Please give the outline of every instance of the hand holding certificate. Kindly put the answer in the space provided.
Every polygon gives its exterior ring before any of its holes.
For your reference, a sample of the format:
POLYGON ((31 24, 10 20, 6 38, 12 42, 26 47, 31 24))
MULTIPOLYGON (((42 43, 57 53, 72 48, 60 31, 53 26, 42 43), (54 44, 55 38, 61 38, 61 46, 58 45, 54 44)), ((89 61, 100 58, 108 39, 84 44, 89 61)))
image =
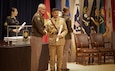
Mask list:
MULTIPOLYGON (((58 35, 59 36, 61 33, 63 26, 64 25, 61 25, 59 30, 58 35)), ((58 36, 57 38, 56 41, 59 41, 59 37, 58 36)))
POLYGON ((20 31, 25 25, 26 23, 25 21, 19 28, 18 30, 20 31))

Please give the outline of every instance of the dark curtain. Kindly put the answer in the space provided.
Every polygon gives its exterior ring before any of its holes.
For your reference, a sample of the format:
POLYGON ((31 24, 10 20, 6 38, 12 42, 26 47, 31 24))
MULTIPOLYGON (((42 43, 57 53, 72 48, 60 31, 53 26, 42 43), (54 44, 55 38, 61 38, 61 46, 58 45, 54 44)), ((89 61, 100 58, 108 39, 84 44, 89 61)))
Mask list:
MULTIPOLYGON (((27 22, 28 25, 31 24, 31 19, 33 15, 37 10, 37 7, 39 3, 43 3, 45 1, 43 0, 0 0, 0 40, 2 40, 5 34, 4 28, 4 24, 5 20, 8 15, 8 12, 9 8, 14 7, 16 7, 17 8, 19 13, 17 17, 21 25, 23 22, 27 22)), ((55 0, 50 0, 51 4, 50 2, 51 6, 51 9, 55 7, 55 0)))

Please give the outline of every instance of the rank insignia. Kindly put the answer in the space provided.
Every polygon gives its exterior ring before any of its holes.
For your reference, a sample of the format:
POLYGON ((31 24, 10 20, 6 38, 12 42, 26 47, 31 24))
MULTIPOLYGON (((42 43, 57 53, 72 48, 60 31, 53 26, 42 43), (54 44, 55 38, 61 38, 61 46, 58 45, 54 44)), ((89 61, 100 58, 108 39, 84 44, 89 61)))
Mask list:
POLYGON ((4 26, 7 26, 9 24, 6 22, 5 21, 4 26))
POLYGON ((28 30, 23 30, 23 40, 26 41, 28 40, 29 32, 28 30))
POLYGON ((40 20, 40 17, 36 18, 39 20, 40 20))

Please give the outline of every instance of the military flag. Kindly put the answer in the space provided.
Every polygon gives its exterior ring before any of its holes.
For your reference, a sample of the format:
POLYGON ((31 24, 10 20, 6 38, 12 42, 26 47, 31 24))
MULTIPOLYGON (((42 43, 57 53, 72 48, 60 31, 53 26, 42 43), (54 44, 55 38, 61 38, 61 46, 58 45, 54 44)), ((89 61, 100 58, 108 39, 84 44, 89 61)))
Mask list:
POLYGON ((93 3, 90 15, 91 19, 90 24, 90 30, 93 34, 94 30, 95 32, 99 31, 97 29, 98 24, 99 26, 98 20, 99 22, 99 10, 97 8, 97 1, 95 0, 93 0, 93 3))
MULTIPOLYGON (((66 0, 65 6, 69 8, 70 8, 69 0, 66 0)), ((70 13, 67 15, 70 16, 70 13)))
MULTIPOLYGON (((81 31, 77 31, 80 30, 80 4, 79 6, 80 1, 79 3, 80 0, 74 0, 76 1, 72 3, 74 3, 73 8, 74 6, 73 10, 71 9, 72 10, 71 13, 72 11, 71 16, 72 20, 71 18, 72 21, 72 25, 73 31, 74 34, 77 34, 81 31)), ((76 57, 76 47, 74 35, 73 34, 72 36, 72 41, 71 54, 71 58, 70 56, 71 60, 71 61, 75 61, 76 57)))
MULTIPOLYGON (((44 4, 46 5, 46 11, 44 15, 45 21, 44 19, 45 24, 50 17, 50 0, 44 0, 44 4)), ((47 35, 43 36, 42 40, 44 44, 47 44, 48 42, 48 35, 46 34, 47 35)))
POLYGON ((113 0, 111 1, 112 7, 112 18, 113 26, 112 24, 113 27, 113 31, 115 31, 115 0, 113 0))
POLYGON ((88 34, 86 35, 90 35, 90 26, 89 25, 90 21, 90 17, 88 15, 88 0, 84 0, 83 12, 82 25, 83 29, 84 28, 86 33, 88 34))
POLYGON ((70 7, 69 2, 69 0, 66 0, 66 5, 65 6, 69 8, 70 7))
POLYGON ((79 11, 78 7, 79 9, 79 4, 76 3, 76 8, 75 6, 76 10, 75 8, 76 12, 74 15, 74 28, 73 26, 74 30, 74 33, 77 34, 81 34, 81 30, 80 17, 79 11))
POLYGON ((99 27, 99 33, 102 33, 104 36, 106 31, 106 27, 105 24, 106 26, 105 21, 105 16, 106 18, 105 9, 105 0, 100 0, 100 14, 99 27))
POLYGON ((108 34, 106 34, 108 38, 111 38, 111 34, 113 30, 112 23, 112 13, 111 0, 106 0, 106 25, 107 29, 106 33, 108 34))

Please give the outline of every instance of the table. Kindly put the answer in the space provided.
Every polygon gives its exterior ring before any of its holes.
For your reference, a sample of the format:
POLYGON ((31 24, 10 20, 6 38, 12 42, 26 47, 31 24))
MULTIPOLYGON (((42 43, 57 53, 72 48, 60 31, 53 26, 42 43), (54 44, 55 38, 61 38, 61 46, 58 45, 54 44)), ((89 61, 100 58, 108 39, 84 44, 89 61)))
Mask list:
MULTIPOLYGON (((30 45, 22 45, 8 46, 2 45, 4 46, 0 46, 0 71, 30 71, 31 65, 31 49, 30 45)), ((48 68, 49 57, 49 53, 48 44, 43 44, 43 46, 40 58, 40 65, 39 69, 42 70, 44 69, 45 70, 49 69, 48 68)))

